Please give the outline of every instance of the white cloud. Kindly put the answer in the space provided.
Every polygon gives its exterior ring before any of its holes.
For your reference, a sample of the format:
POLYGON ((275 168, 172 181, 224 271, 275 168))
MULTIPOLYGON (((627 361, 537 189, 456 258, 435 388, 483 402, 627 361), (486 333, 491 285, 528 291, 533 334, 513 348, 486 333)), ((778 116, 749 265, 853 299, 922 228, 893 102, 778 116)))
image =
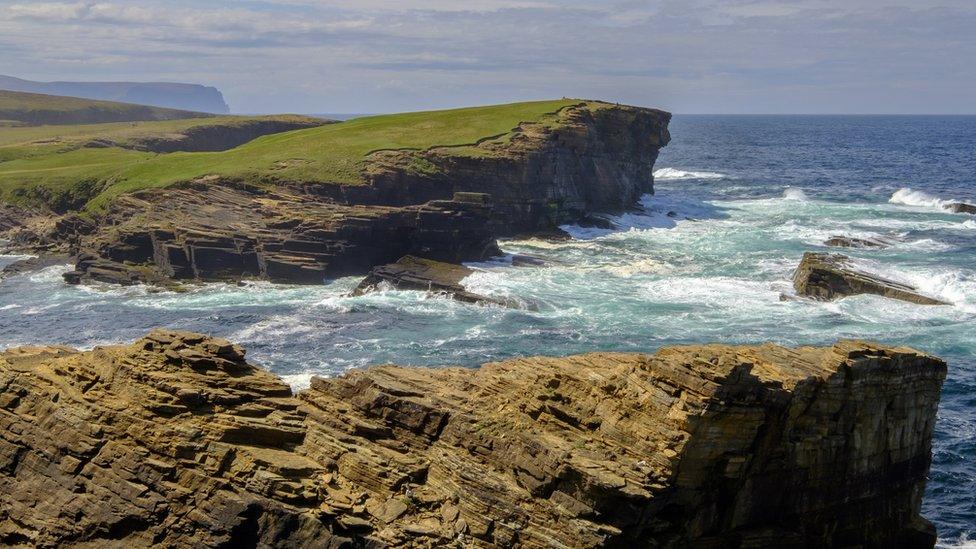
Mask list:
POLYGON ((776 2, 769 0, 614 0, 598 3, 575 0, 267 0, 194 2, 190 0, 113 0, 70 2, 0 2, 0 73, 39 79, 169 79, 218 85, 238 110, 341 111, 382 111, 539 97, 586 96, 656 105, 686 111, 763 111, 773 105, 786 110, 925 110, 934 104, 949 110, 972 109, 959 89, 972 89, 976 75, 966 61, 976 54, 970 31, 976 26, 976 4, 968 0, 939 0, 922 4, 907 0, 812 0, 776 2))

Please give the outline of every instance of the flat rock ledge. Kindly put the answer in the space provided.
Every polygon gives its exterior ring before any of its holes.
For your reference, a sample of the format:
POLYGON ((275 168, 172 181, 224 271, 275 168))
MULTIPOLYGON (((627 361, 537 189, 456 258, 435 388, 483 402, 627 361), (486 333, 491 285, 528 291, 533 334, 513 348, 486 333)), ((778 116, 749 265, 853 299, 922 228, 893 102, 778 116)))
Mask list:
POLYGON ((794 288, 798 295, 826 301, 862 294, 873 294, 923 305, 951 305, 946 302, 922 294, 914 286, 886 279, 877 275, 860 270, 852 264, 847 256, 837 254, 806 252, 793 276, 794 288))
POLYGON ((355 289, 352 295, 362 295, 379 289, 386 285, 395 289, 426 291, 430 293, 447 295, 456 300, 469 303, 490 304, 509 306, 507 302, 468 291, 462 284, 463 279, 474 273, 474 270, 462 265, 436 261, 412 256, 405 256, 396 262, 374 268, 355 289))
POLYGON ((859 248, 886 248, 891 245, 884 240, 872 238, 862 238, 843 236, 833 236, 824 241, 824 245, 834 247, 859 248))
POLYGON ((825 348, 804 347, 700 345, 664 348, 653 355, 601 353, 558 358, 535 357, 486 364, 479 369, 378 367, 313 381, 311 388, 295 395, 279 378, 245 361, 243 350, 227 341, 185 332, 155 331, 137 342, 83 352, 63 347, 16 348, 0 354, 0 545, 28 547, 478 547, 933 547, 935 530, 919 516, 945 362, 910 349, 847 340, 825 348))

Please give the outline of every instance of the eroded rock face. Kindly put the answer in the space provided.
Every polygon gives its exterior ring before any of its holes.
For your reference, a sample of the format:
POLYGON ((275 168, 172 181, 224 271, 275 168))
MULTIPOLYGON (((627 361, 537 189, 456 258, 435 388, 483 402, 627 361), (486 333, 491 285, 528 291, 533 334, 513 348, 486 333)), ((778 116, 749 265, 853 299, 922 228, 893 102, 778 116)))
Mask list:
POLYGON ((455 192, 471 191, 491 194, 494 200, 493 227, 500 237, 538 231, 550 231, 562 224, 580 221, 595 212, 618 212, 635 206, 642 195, 653 192, 653 168, 660 149, 668 144, 670 113, 658 110, 590 101, 561 111, 558 125, 522 124, 511 138, 503 142, 486 141, 478 146, 485 152, 477 155, 460 154, 450 147, 418 152, 386 151, 372 155, 367 171, 370 186, 347 191, 360 193, 359 199, 388 204, 411 204, 420 197, 427 199, 441 198, 455 192), (419 159, 437 168, 434 174, 418 174, 409 168, 419 159))
POLYGON ((196 334, 158 331, 133 344, 82 352, 60 347, 12 349, 0 355, 0 544, 46 547, 58 545, 205 547, 406 547, 795 546, 932 547, 935 534, 918 512, 930 459, 931 438, 945 363, 911 349, 845 341, 828 348, 739 347, 712 345, 664 348, 655 355, 601 353, 561 358, 528 358, 488 364, 477 370, 380 367, 313 382, 311 388, 295 396, 275 377, 247 363, 237 345, 196 334))
POLYGON ((264 190, 238 186, 198 183, 181 188, 152 191, 120 197, 107 218, 119 220, 83 240, 75 271, 64 275, 69 284, 92 280, 124 284, 143 282, 161 284, 171 280, 238 280, 244 278, 261 278, 282 283, 321 283, 324 278, 366 273, 372 266, 392 262, 408 253, 450 262, 481 260, 499 253, 487 221, 492 204, 486 195, 462 194, 454 200, 441 200, 410 207, 345 206, 292 189, 264 190))
POLYGON ((923 305, 948 305, 949 303, 921 294, 917 288, 903 283, 894 281, 857 269, 845 255, 806 252, 794 274, 793 278, 795 291, 799 295, 827 301, 860 294, 873 294, 923 305))

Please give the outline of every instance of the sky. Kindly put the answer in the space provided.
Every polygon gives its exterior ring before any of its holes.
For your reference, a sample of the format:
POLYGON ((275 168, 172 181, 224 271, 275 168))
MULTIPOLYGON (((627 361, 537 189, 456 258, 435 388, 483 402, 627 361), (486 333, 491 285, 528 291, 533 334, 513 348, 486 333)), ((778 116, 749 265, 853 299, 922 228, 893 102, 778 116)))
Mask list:
POLYGON ((976 0, 816 0, 775 2, 766 0, 558 0, 215 0, 0 1, 0 73, 35 80, 105 80, 194 82, 219 87, 234 112, 377 113, 564 97, 598 99, 666 109, 678 113, 976 113, 976 0))

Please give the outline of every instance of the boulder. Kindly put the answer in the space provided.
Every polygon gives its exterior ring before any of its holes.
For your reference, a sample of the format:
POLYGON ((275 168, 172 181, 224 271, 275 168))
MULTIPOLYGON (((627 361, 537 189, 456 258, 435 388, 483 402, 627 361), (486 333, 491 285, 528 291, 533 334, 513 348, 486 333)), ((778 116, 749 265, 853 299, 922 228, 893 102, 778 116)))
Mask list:
POLYGON ((955 202, 947 205, 947 208, 951 211, 955 213, 964 213, 976 215, 976 205, 969 204, 967 203, 955 202))
POLYGON ((949 303, 921 294, 917 288, 907 284, 886 279, 877 275, 860 270, 845 255, 806 252, 793 276, 794 288, 797 294, 815 299, 828 301, 859 294, 873 294, 923 305, 949 305, 949 303))
POLYGON ((246 361, 244 351, 227 341, 198 334, 159 330, 130 345, 106 346, 83 352, 63 347, 18 348, 0 352, 0 544, 27 547, 409 547, 432 546, 521 547, 831 547, 933 547, 936 533, 918 514, 931 457, 931 440, 946 363, 908 348, 847 341, 826 347, 696 345, 664 348, 653 355, 602 353, 556 358, 521 358, 483 365, 480 369, 379 367, 312 381, 312 387, 294 396, 281 380, 246 361))
POLYGON ((396 289, 425 291, 436 294, 445 294, 456 300, 470 303, 493 304, 507 306, 507 302, 467 291, 462 283, 463 279, 473 273, 472 269, 461 265, 442 262, 411 256, 405 256, 396 262, 374 268, 361 282, 354 291, 352 295, 361 295, 375 290, 382 284, 387 284, 396 289))
POLYGON ((881 239, 867 238, 862 238, 842 236, 832 236, 824 242, 825 246, 856 248, 885 248, 891 245, 881 239))

